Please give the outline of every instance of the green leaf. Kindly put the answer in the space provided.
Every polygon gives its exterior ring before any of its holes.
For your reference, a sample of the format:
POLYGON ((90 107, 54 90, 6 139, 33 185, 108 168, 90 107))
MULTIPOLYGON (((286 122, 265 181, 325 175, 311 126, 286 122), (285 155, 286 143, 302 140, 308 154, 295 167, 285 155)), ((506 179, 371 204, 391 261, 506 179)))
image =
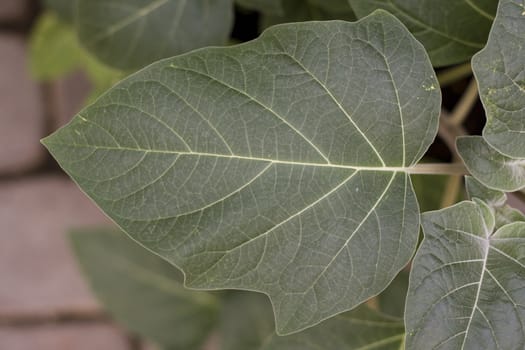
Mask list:
POLYGON ((337 19, 351 21, 353 21, 357 18, 348 4, 347 0, 331 0, 327 1, 315 0, 283 0, 283 13, 278 15, 264 12, 261 21, 261 27, 266 28, 277 24, 293 22, 298 22, 316 20, 332 20, 337 19))
POLYGON ((486 186, 493 189, 509 192, 518 190, 525 187, 525 159, 515 159, 507 157, 503 155, 493 148, 480 136, 467 136, 458 138, 456 142, 458 151, 466 166, 470 173, 479 181, 486 186))
POLYGON ((69 23, 73 23, 74 19, 76 4, 77 0, 43 0, 45 8, 52 11, 63 21, 69 23))
POLYGON ((406 341, 407 349, 429 349, 433 348, 452 349, 523 349, 525 345, 525 293, 525 223, 514 223, 503 227, 494 233, 485 220, 486 212, 480 205, 473 202, 462 202, 454 206, 438 211, 430 212, 422 214, 422 223, 425 237, 413 263, 407 302, 406 316, 407 336, 406 341))
POLYGON ((440 209, 441 207, 441 203, 444 191, 445 191, 448 178, 446 175, 430 175, 412 174, 411 178, 419 205, 421 212, 440 209))
POLYGON ((93 88, 87 102, 93 101, 104 92, 125 76, 122 72, 112 69, 100 63, 82 48, 81 48, 71 25, 61 20, 53 12, 44 12, 39 18, 31 34, 30 45, 30 67, 32 75, 39 80, 48 81, 60 78, 75 70, 83 70, 86 74, 93 88))
POLYGON ((253 42, 229 48, 209 48, 154 64, 120 83, 61 130, 43 141, 62 167, 97 204, 131 236, 184 270, 189 287, 200 289, 236 288, 263 292, 271 297, 280 334, 298 331, 354 307, 382 291, 412 257, 418 238, 419 211, 408 172, 434 140, 440 109, 440 91, 432 68, 423 48, 397 19, 382 10, 356 24, 341 21, 288 24, 271 28, 253 42))
POLYGON ((525 221, 525 215, 520 211, 505 204, 507 201, 507 196, 503 191, 493 190, 488 188, 471 176, 465 176, 466 184, 466 188, 470 199, 478 198, 484 201, 494 209, 495 223, 495 229, 497 229, 508 224, 518 221, 525 221))
POLYGON ((235 0, 236 3, 242 7, 249 9, 258 11, 262 13, 275 15, 280 16, 284 15, 284 6, 283 2, 286 0, 235 0))
POLYGON ((216 323, 219 305, 215 296, 206 292, 198 292, 185 289, 182 284, 182 274, 174 267, 137 244, 118 231, 101 230, 97 231, 77 232, 71 235, 73 246, 79 262, 96 295, 117 322, 134 332, 166 348, 186 350, 199 349, 216 323))
POLYGON ((400 272, 388 287, 381 294, 376 297, 377 299, 378 310, 382 313, 398 318, 402 320, 404 316, 405 304, 408 289, 409 275, 408 271, 405 269, 400 272))
POLYGON ((361 306, 353 311, 340 315, 317 326, 299 334, 284 337, 272 336, 261 350, 313 350, 326 349, 349 350, 367 349, 398 350, 403 348, 404 328, 403 322, 375 312, 365 306, 361 306))
POLYGON ((229 292, 223 307, 223 311, 221 316, 220 329, 221 350, 259 350, 271 335, 275 333, 274 320, 271 305, 263 294, 248 292, 229 292))
POLYGON ((525 3, 521 0, 501 0, 495 22, 490 34, 487 46, 472 59, 472 68, 479 85, 480 96, 486 111, 487 123, 483 131, 484 138, 494 148, 508 157, 519 158, 525 158, 525 44, 525 3))
POLYGON ((502 191, 490 189, 477 180, 471 176, 465 176, 465 184, 468 195, 470 199, 478 198, 484 201, 488 204, 493 207, 499 207, 503 206, 507 202, 507 198, 506 194, 502 191))
POLYGON ((44 12, 38 19, 32 32, 30 40, 30 69, 33 76, 39 80, 49 80, 57 78, 66 74, 79 67, 79 63, 82 59, 83 53, 78 44, 76 36, 70 25, 60 20, 57 15, 51 12, 44 12))
POLYGON ((467 0, 447 1, 425 0, 348 0, 358 17, 362 17, 379 8, 389 11, 399 18, 425 47, 434 66, 439 67, 464 62, 468 60, 485 45, 498 3, 498 0, 467 0))
POLYGON ((198 48, 210 45, 220 45, 226 43, 230 33, 233 17, 232 0, 157 0, 153 1, 135 0, 78 0, 78 13, 76 25, 81 43, 101 60, 108 65, 124 70, 140 68, 159 59, 176 55, 198 48))

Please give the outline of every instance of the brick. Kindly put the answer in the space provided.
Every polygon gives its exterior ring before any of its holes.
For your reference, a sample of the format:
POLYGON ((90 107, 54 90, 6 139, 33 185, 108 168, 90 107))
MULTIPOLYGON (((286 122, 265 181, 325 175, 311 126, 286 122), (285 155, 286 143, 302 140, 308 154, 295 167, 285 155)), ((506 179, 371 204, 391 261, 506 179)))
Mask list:
POLYGON ((91 350, 95 349, 100 350, 128 350, 129 346, 126 337, 115 327, 103 324, 73 324, 69 325, 52 325, 27 328, 0 328, 0 349, 17 350, 91 350))
POLYGON ((109 221, 95 206, 72 182, 61 176, 49 176, 28 180, 23 180, 0 183, 0 318, 35 316, 44 317, 75 313, 86 313, 91 314, 100 311, 100 307, 87 286, 73 257, 67 238, 67 231, 73 228, 107 225, 109 221))
POLYGON ((84 106, 87 98, 92 88, 92 86, 84 73, 80 71, 76 71, 52 83, 53 95, 55 109, 53 112, 53 128, 57 129, 70 121, 84 106))
POLYGON ((30 0, 0 0, 0 22, 6 22, 8 23, 27 19, 27 14, 30 8, 30 0))
POLYGON ((39 144, 39 139, 44 136, 45 123, 39 86, 31 79, 27 70, 26 44, 21 36, 0 34, 0 140, 2 140, 2 147, 0 147, 0 174, 20 172, 36 167, 44 157, 43 147, 39 144))

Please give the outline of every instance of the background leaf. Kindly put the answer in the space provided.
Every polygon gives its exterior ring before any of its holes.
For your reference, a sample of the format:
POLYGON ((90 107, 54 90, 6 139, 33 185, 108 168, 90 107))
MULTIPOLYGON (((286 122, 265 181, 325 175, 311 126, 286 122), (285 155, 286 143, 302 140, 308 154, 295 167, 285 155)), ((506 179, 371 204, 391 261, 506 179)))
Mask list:
POLYGON ((484 138, 494 148, 506 156, 516 158, 525 158, 525 44, 525 3, 521 0, 501 0, 496 18, 486 48, 472 58, 472 68, 479 85, 480 96, 486 111, 487 123, 483 131, 484 138))
POLYGON ((486 202, 491 206, 495 207, 499 207, 504 205, 507 200, 506 194, 502 191, 490 189, 481 183, 471 176, 465 176, 465 185, 467 193, 470 199, 478 198, 486 202))
POLYGON ((464 62, 470 59, 472 55, 484 47, 496 11, 498 0, 465 0, 447 1, 425 0, 348 0, 358 17, 362 17, 379 8, 389 11, 401 20, 425 47, 434 66, 439 67, 464 62))
POLYGON ((211 45, 220 45, 226 43, 232 26, 233 14, 232 0, 216 0, 212 1, 200 0, 157 0, 153 1, 141 0, 78 0, 78 15, 76 19, 76 26, 81 43, 102 61, 110 66, 125 70, 131 70, 140 68, 159 59, 176 55, 198 48, 211 45))
POLYGON ((81 70, 85 72, 92 86, 92 90, 86 102, 91 102, 125 76, 124 73, 110 68, 100 63, 80 46, 76 37, 74 30, 70 24, 59 19, 55 13, 50 11, 42 14, 39 18, 32 33, 30 43, 30 67, 32 75, 39 80, 48 81, 60 78, 74 70, 81 70))
POLYGON ((298 334, 282 337, 274 336, 270 338, 261 350, 312 350, 327 349, 350 350, 367 349, 398 350, 402 348, 404 333, 404 326, 402 321, 390 318, 387 316, 376 313, 364 305, 352 311, 342 314, 315 327, 298 334))
POLYGON ((44 6, 45 8, 50 10, 57 14, 61 21, 63 21, 69 24, 73 23, 75 15, 76 9, 76 4, 78 0, 43 0, 44 6))
POLYGON ((137 244, 118 231, 100 230, 101 231, 75 232, 71 237, 75 253, 84 272, 97 296, 115 320, 132 331, 158 344, 167 349, 182 350, 200 349, 217 321, 219 301, 214 295, 204 292, 189 291, 182 286, 182 274, 174 267, 137 244))
POLYGON ((249 9, 258 11, 263 13, 276 15, 280 16, 284 15, 284 4, 282 3, 286 0, 235 0, 236 3, 242 7, 249 9))
POLYGON ((282 14, 268 13, 264 12, 262 15, 260 27, 264 29, 277 24, 293 22, 298 22, 316 20, 332 20, 337 19, 351 21, 353 21, 357 18, 346 0, 331 0, 327 1, 315 0, 283 0, 282 14))
POLYGON ((425 237, 413 263, 406 309, 407 349, 443 348, 454 349, 520 349, 525 346, 525 311, 522 306, 525 302, 525 223, 516 223, 504 226, 493 234, 493 228, 486 219, 488 213, 480 205, 473 202, 461 202, 460 204, 438 211, 423 213, 422 222, 425 237))
POLYGON ((525 186, 525 159, 515 159, 507 157, 503 155, 493 148, 480 136, 468 136, 458 138, 456 142, 458 151, 466 166, 469 171, 476 179, 489 188, 508 192, 517 190, 525 186))
POLYGON ((211 48, 159 62, 123 81, 54 135, 43 142, 84 191, 131 236, 184 270, 188 287, 203 289, 232 288, 260 291, 271 296, 278 326, 280 334, 295 332, 354 307, 383 290, 411 258, 416 245, 419 226, 419 210, 407 170, 419 160, 435 136, 440 108, 440 93, 433 70, 423 48, 397 19, 381 10, 356 24, 340 21, 291 24, 273 27, 253 42, 229 48, 211 48))

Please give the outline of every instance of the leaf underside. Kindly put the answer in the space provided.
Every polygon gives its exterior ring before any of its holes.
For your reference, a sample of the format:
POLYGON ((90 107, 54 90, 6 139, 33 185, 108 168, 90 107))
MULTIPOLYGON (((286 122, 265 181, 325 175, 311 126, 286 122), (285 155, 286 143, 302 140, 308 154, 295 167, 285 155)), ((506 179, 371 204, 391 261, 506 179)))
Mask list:
POLYGON ((521 222, 504 226, 493 233, 495 219, 486 206, 479 202, 464 202, 442 210, 423 214, 422 221, 425 238, 414 260, 411 274, 405 319, 407 330, 406 349, 428 349, 432 348, 455 349, 524 349, 525 342, 525 223, 521 222))
POLYGON ((75 19, 75 23, 80 42, 103 62, 113 67, 126 70, 137 69, 160 59, 184 53, 204 46, 225 44, 229 36, 233 20, 233 9, 232 0, 156 0, 152 1, 136 0, 77 0, 77 15, 75 19))
POLYGON ((487 123, 483 131, 484 138, 494 148, 506 156, 516 158, 525 158, 525 20, 525 3, 521 0, 502 0, 486 47, 472 58, 472 68, 479 85, 480 94, 487 116, 487 123))
POLYGON ((425 51, 398 20, 381 10, 356 23, 336 21, 291 24, 273 27, 253 42, 229 48, 209 48, 157 63, 123 81, 73 119, 69 125, 43 141, 46 146, 77 184, 129 235, 185 271, 185 285, 199 289, 233 288, 260 291, 270 296, 279 334, 296 332, 356 306, 383 290, 412 257, 417 241, 420 214, 407 170, 419 160, 436 135, 441 92, 425 51))
POLYGON ((400 19, 425 47, 433 63, 437 67, 459 63, 467 61, 478 51, 484 47, 497 8, 498 0, 467 0, 447 1, 425 0, 348 0, 358 17, 366 16, 373 11, 380 8, 390 12, 400 19))

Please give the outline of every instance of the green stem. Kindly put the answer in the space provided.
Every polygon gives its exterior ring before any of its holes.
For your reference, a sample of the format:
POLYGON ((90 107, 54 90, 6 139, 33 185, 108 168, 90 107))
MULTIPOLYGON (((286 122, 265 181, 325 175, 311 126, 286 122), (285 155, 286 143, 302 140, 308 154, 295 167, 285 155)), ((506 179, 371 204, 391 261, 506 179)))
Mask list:
POLYGON ((469 174, 466 168, 463 163, 459 162, 452 163, 420 163, 411 168, 406 171, 411 174, 441 175, 465 175, 469 174))
POLYGON ((456 105, 449 118, 444 120, 448 123, 453 126, 457 126, 461 125, 468 115, 477 101, 478 99, 478 88, 476 79, 472 79, 469 85, 462 96, 460 100, 456 105))
POLYGON ((444 70, 437 75, 439 83, 442 88, 447 86, 459 80, 469 76, 472 74, 472 70, 470 62, 460 65, 444 70))

